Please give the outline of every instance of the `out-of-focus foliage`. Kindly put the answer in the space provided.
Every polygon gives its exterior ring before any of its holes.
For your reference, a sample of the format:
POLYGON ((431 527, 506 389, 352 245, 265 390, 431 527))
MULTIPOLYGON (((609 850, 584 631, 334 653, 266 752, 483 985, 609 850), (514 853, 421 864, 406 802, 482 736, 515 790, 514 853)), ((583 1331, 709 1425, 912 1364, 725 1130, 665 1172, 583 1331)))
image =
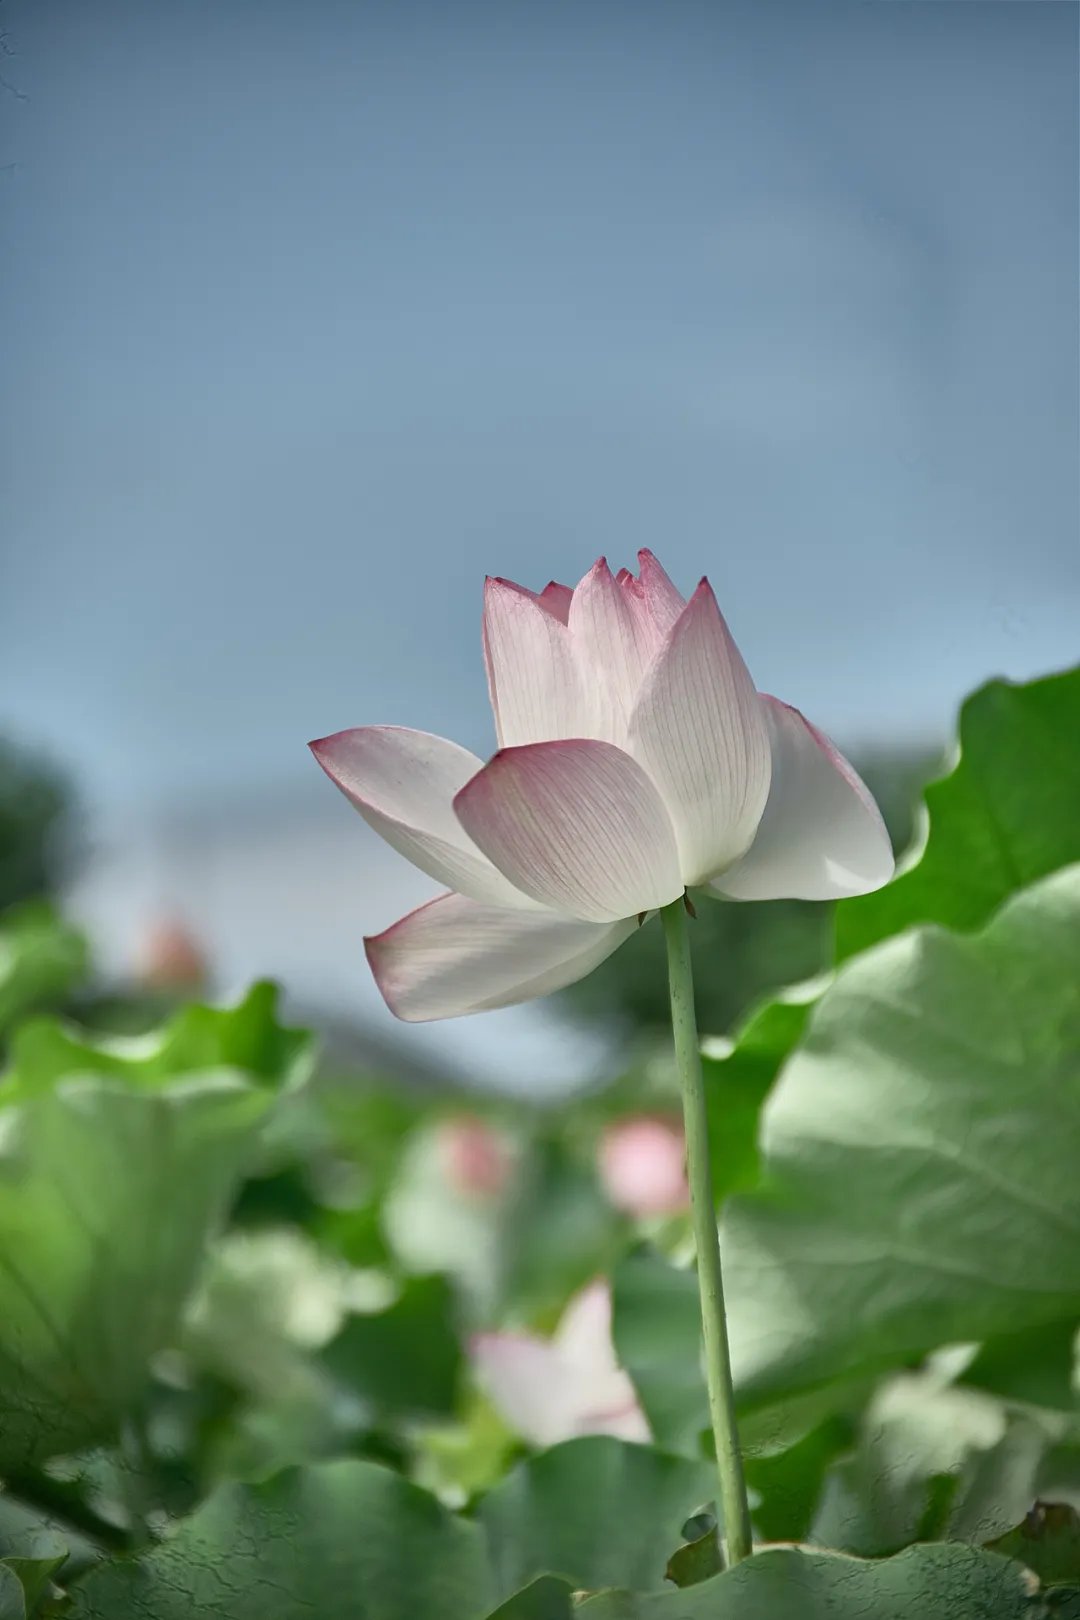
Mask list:
POLYGON ((88 964, 86 944, 79 932, 65 924, 46 901, 35 900, 22 903, 0 916, 0 1041, 25 1016, 41 1007, 59 1004, 85 976, 88 964))
POLYGON ((181 1009, 158 1030, 144 1036, 118 1037, 90 1035, 72 1024, 53 1019, 36 1019, 25 1023, 12 1040, 9 1066, 0 1081, 0 1101, 15 1102, 50 1092, 69 1075, 92 1075, 117 1081, 141 1092, 165 1088, 177 1077, 226 1071, 242 1075, 269 1092, 300 1084, 309 1072, 312 1042, 307 1032, 283 1028, 276 1018, 277 990, 270 982, 256 984, 237 1006, 221 1009, 193 1003, 181 1009))
POLYGON ((61 846, 71 808, 71 793, 65 777, 43 757, 0 736, 0 910, 27 900, 52 893, 63 853, 61 846))
MULTIPOLYGON (((758 1553, 723 1570, 687 1215, 678 1197, 631 1185, 641 1144, 669 1145, 678 1100, 669 1060, 650 1037, 623 1078, 556 1111, 317 1066, 310 1038, 279 1023, 273 987, 259 986, 233 1008, 188 1004, 154 1028, 152 1000, 111 1001, 108 1021, 141 1035, 91 1033, 70 1014, 93 1015, 83 944, 49 911, 10 912, 0 920, 0 1011, 8 1065, 0 1078, 0 1618, 347 1620, 791 1620, 1062 1620, 1079 1612, 1080 1406, 1078 1402, 1080 1070, 1080 790, 1069 761, 1080 724, 1080 673, 976 694, 965 710, 960 765, 928 791, 925 853, 890 890, 834 908, 840 966, 831 970, 826 910, 710 906, 694 934, 703 1005, 717 1011, 704 1043, 713 1171, 722 1220, 737 1391, 758 1553), (781 970, 817 976, 743 1011, 749 985, 773 983, 746 944, 781 940, 785 917, 814 931, 781 970), (549 1390, 546 1421, 566 1438, 535 1448, 509 1390, 540 1400, 545 1377, 581 1383, 549 1390), (716 950, 707 916, 734 930, 716 950), (486 1383, 502 1356, 515 1376, 486 1383)), ((660 966, 622 1005, 638 1029, 663 1005, 660 966)))
POLYGON ((4 1542, 4 1555, 0 1560, 0 1616, 10 1615, 15 1620, 22 1620, 43 1608, 52 1596, 60 1596, 51 1579, 67 1561, 67 1547, 58 1537, 46 1533, 4 1542))
POLYGON ((10 1067, 0 1080, 0 1400, 0 1467, 24 1468, 28 1462, 98 1440, 115 1439, 143 1396, 153 1357, 171 1343, 210 1234, 219 1224, 254 1150, 274 1082, 285 1082, 300 1055, 299 1039, 275 1026, 272 995, 259 986, 239 1008, 224 1012, 188 1009, 156 1039, 127 1043, 99 1041, 51 1022, 31 1022, 14 1037, 10 1067))

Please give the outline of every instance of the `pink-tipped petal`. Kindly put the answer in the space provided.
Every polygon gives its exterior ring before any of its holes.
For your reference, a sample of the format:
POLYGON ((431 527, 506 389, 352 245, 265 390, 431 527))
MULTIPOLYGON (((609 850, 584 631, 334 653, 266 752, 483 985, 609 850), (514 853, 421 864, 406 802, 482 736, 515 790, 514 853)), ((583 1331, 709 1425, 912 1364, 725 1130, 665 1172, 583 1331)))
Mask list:
POLYGON ((598 1277, 583 1287, 566 1305, 555 1333, 555 1342, 565 1357, 580 1369, 585 1368, 607 1375, 617 1367, 611 1334, 612 1324, 612 1305, 610 1287, 605 1279, 598 1277))
POLYGON ((723 896, 745 900, 783 898, 823 900, 870 892, 884 885, 893 876, 894 860, 889 836, 873 798, 853 768, 828 739, 794 709, 773 698, 763 696, 772 741, 772 777, 769 797, 755 840, 743 858, 709 885, 723 896))
POLYGON ((610 1287, 604 1279, 595 1279, 568 1302, 553 1339, 574 1397, 574 1433, 579 1434, 602 1433, 633 1441, 649 1441, 650 1435, 647 1423, 637 1401, 635 1390, 627 1374, 618 1366, 612 1339, 612 1304, 610 1287))
POLYGON ((707 581, 703 579, 675 624, 646 677, 632 720, 628 746, 661 792, 676 830, 685 883, 701 884, 723 870, 745 852, 754 837, 768 794, 770 774, 769 731, 765 711, 707 581))
POLYGON ((512 1428, 538 1446, 548 1446, 563 1440, 587 1434, 606 1434, 630 1441, 647 1442, 651 1436, 629 1377, 617 1366, 611 1342, 611 1306, 608 1285, 600 1282, 591 1285, 570 1302, 552 1342, 528 1334, 494 1333, 476 1335, 470 1343, 470 1358, 481 1386, 512 1428))
POLYGON ((605 1435, 628 1442, 647 1444, 651 1442, 652 1436, 647 1420, 639 1405, 633 1384, 625 1373, 619 1373, 615 1384, 605 1395, 603 1402, 594 1404, 578 1414, 574 1433, 579 1436, 596 1434, 605 1435))
POLYGON ((613 577, 605 559, 601 558, 576 587, 570 607, 568 625, 594 706, 591 735, 622 745, 626 738, 629 720, 646 669, 660 641, 644 608, 613 577))
POLYGON ((638 552, 641 593, 660 638, 666 637, 678 620, 686 605, 685 600, 651 551, 644 549, 638 552))
POLYGON ((601 926, 537 909, 517 910, 478 903, 459 894, 447 894, 420 907, 381 934, 364 940, 367 958, 379 988, 391 1012, 406 1022, 420 1022, 454 1017, 528 1001, 549 994, 585 976, 617 948, 637 926, 636 919, 601 926))
POLYGON ((343 731, 310 744, 317 762, 373 829, 411 862, 438 882, 481 901, 527 907, 532 903, 512 886, 471 842, 451 808, 456 793, 483 765, 476 755, 446 739, 401 727, 371 726, 343 731))
POLYGON ((453 805, 467 833, 517 888, 558 912, 595 922, 610 922, 656 909, 683 893, 678 851, 669 816, 658 793, 639 764, 609 742, 576 739, 503 750, 458 793, 453 805))
POLYGON ((565 625, 568 621, 570 607, 573 596, 573 588, 552 580, 537 596, 538 603, 554 617, 565 625))
POLYGON ((617 585, 636 624, 639 635, 649 649, 649 662, 666 639, 651 614, 642 582, 626 568, 622 568, 615 577, 617 585))
POLYGON ((484 652, 497 736, 501 747, 587 734, 588 697, 574 656, 570 633, 559 617, 538 601, 534 594, 505 580, 488 579, 484 590, 484 652))

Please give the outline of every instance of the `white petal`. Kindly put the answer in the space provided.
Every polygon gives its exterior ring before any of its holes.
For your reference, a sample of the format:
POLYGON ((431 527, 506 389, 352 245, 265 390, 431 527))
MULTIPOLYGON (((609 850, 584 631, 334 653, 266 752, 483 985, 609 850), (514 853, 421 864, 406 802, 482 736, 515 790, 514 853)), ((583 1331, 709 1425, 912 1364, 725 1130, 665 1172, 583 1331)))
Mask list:
POLYGON ((569 610, 568 626, 594 707, 589 734, 621 745, 625 743, 629 721, 644 674, 659 641, 647 613, 639 610, 631 594, 615 581, 605 559, 601 558, 574 590, 569 610))
POLYGON ((647 675, 632 719, 628 746, 660 790, 675 826, 684 880, 689 884, 703 883, 741 856, 751 843, 767 799, 770 773, 769 733, 765 712, 750 676, 718 608, 710 586, 704 579, 679 617, 647 675))
POLYGON ((310 744, 317 761, 374 830, 403 855, 438 882, 477 899, 499 904, 532 906, 470 841, 452 807, 454 795, 483 765, 476 755, 450 741, 408 728, 373 726, 346 730, 310 744))
POLYGON ((622 568, 615 577, 617 585, 624 596, 628 609, 633 615, 639 627, 639 632, 650 644, 650 656, 654 655, 664 639, 658 630, 646 602, 644 590, 639 579, 626 568, 622 568))
POLYGON ((453 805, 468 834, 517 888, 559 912, 597 922, 609 922, 659 908, 683 892, 674 832, 660 796, 640 766, 623 751, 604 741, 575 739, 502 750, 457 796, 453 805))
POLYGON ((566 1370, 566 1381, 572 1393, 574 1432, 578 1434, 603 1433, 630 1440, 649 1440, 649 1430, 629 1377, 618 1367, 611 1335, 612 1308, 610 1290, 606 1282, 597 1279, 575 1296, 566 1307, 553 1340, 566 1370))
POLYGON ((364 940, 368 961, 385 1002, 397 1017, 412 1022, 448 1018, 523 1002, 549 994, 587 975, 636 929, 636 918, 600 926, 538 909, 514 909, 482 904, 458 894, 446 894, 420 907, 381 934, 364 940))
POLYGON ((538 1447, 546 1447, 573 1436, 575 1431, 566 1372, 555 1348, 550 1343, 526 1334, 490 1333, 474 1336, 469 1353, 479 1384, 511 1428, 538 1447))
POLYGON ((485 588, 484 617, 484 648, 490 694, 499 745, 503 747, 588 734, 589 700, 574 656, 570 632, 559 616, 565 600, 556 594, 543 605, 533 593, 502 579, 488 579, 485 588))
POLYGON ((666 638, 685 608, 686 602, 651 551, 646 549, 638 552, 641 595, 658 634, 662 638, 666 638))
POLYGON ((629 1377, 616 1366, 610 1340, 610 1299, 604 1283, 592 1285, 570 1303, 554 1340, 547 1342, 526 1334, 500 1333, 478 1335, 471 1343, 470 1354, 479 1382, 513 1429, 542 1447, 585 1434, 606 1434, 632 1441, 649 1441, 649 1430, 629 1377))
POLYGON ((894 860, 889 837, 875 802, 861 779, 828 739, 795 710, 773 698, 763 697, 772 739, 772 786, 755 840, 744 857, 709 886, 719 893, 737 899, 797 898, 819 901, 869 892, 883 886, 893 874, 894 860))
POLYGON ((574 1295, 565 1308, 555 1333, 555 1341, 565 1359, 591 1375, 608 1376, 617 1369, 612 1339, 612 1306, 610 1289, 605 1280, 598 1278, 574 1295))

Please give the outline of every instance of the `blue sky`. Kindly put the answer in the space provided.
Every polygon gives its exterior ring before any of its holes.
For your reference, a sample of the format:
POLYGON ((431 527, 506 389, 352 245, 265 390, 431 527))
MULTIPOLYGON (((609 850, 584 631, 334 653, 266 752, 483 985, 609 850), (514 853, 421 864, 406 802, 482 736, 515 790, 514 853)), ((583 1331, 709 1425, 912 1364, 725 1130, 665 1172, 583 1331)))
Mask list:
POLYGON ((848 740, 944 733, 960 695, 989 674, 1033 675, 1076 658, 1080 598, 1077 445, 1077 8, 1058 4, 845 5, 516 3, 396 4, 9 0, 7 79, 25 99, 0 92, 6 323, 1 338, 5 537, 0 622, 0 722, 68 757, 102 812, 247 794, 329 791, 306 756, 305 740, 350 724, 386 720, 448 733, 485 753, 491 742, 477 628, 482 575, 576 579, 601 551, 618 564, 650 544, 684 587, 708 571, 757 679, 848 740))

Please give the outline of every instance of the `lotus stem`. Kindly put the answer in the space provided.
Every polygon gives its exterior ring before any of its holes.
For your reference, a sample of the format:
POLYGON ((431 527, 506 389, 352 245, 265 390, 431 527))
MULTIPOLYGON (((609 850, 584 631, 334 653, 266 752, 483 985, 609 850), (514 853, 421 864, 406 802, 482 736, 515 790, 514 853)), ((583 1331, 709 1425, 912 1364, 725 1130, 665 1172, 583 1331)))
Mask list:
POLYGON ((732 1566, 752 1554, 752 1534, 741 1451, 738 1436, 724 1300, 718 1228, 712 1186, 705 1093, 694 1002, 692 967, 684 898, 680 897, 660 911, 666 936, 673 1038, 682 1094, 692 1219, 696 1251, 710 1417, 715 1443, 720 1499, 728 1566, 732 1566))

